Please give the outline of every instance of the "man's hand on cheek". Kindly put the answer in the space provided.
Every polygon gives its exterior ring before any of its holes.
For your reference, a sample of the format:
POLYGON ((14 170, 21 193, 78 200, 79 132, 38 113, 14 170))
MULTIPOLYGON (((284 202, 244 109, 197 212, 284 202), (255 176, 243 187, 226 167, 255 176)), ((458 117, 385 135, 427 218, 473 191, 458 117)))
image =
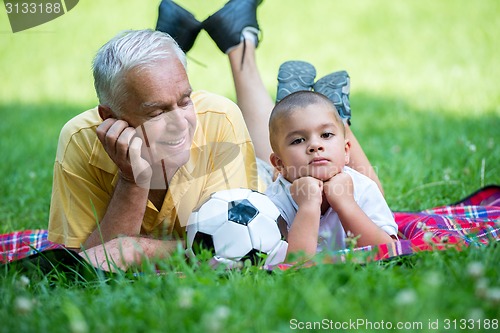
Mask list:
POLYGON ((149 189, 152 176, 152 169, 150 163, 144 159, 141 155, 143 143, 140 137, 134 137, 131 142, 129 149, 129 153, 130 163, 132 168, 133 178, 136 184, 141 187, 149 189))
POLYGON ((149 188, 149 185, 152 173, 150 164, 146 160, 141 157, 142 143, 141 138, 137 137, 137 131, 125 121, 112 118, 108 118, 99 125, 96 131, 98 137, 108 155, 119 168, 120 176, 125 180, 136 184, 142 187, 149 188))

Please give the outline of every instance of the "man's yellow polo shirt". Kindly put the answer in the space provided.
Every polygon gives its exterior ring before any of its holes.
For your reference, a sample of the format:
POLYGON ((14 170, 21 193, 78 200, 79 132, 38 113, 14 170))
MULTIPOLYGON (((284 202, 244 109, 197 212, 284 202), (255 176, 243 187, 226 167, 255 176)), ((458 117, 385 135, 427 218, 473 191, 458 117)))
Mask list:
MULTIPOLYGON (((197 125, 191 149, 189 161, 179 169, 170 181, 168 191, 160 211, 152 203, 148 202, 141 229, 141 234, 159 237, 172 234, 174 230, 182 233, 191 212, 214 192, 231 188, 247 188, 263 190, 259 183, 254 148, 240 111, 236 104, 226 98, 206 92, 200 91, 192 94, 197 117, 197 125)), ((96 107, 80 114, 69 121, 61 130, 55 163, 49 225, 49 240, 74 248, 79 248, 94 230, 103 217, 113 194, 114 186, 118 179, 118 168, 106 153, 96 134, 96 128, 102 121, 96 107)))

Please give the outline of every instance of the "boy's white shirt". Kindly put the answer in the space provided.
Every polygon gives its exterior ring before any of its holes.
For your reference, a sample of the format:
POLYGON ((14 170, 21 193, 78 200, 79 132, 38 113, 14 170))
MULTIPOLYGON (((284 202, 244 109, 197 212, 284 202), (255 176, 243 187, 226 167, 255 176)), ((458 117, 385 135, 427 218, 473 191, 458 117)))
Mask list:
MULTIPOLYGON (((343 171, 352 177, 354 190, 354 199, 360 207, 372 221, 389 235, 397 236, 398 229, 393 214, 378 187, 374 181, 358 172, 348 167, 344 167, 343 171)), ((318 245, 317 251, 330 250, 339 250, 345 248, 345 240, 346 234, 342 226, 339 218, 336 212, 331 207, 321 216, 320 221, 318 245)), ((297 205, 290 194, 290 189, 291 183, 280 174, 277 178, 266 190, 266 195, 275 203, 287 225, 289 231, 298 209, 297 205)))

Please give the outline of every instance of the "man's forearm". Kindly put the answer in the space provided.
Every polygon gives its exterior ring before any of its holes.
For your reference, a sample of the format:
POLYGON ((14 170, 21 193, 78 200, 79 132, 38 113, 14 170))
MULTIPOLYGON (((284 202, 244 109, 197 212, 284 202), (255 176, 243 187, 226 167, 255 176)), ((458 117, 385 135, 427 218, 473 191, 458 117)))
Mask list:
POLYGON ((88 238, 84 245, 86 249, 103 243, 119 235, 127 235, 131 236, 139 234, 147 203, 148 197, 148 189, 140 187, 133 183, 127 181, 120 178, 117 183, 114 192, 104 216, 99 225, 88 238))

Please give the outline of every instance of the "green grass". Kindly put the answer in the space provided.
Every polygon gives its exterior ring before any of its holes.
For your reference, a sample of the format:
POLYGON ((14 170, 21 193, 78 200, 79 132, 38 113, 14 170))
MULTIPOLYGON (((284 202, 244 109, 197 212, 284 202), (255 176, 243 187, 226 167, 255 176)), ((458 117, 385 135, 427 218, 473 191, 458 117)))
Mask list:
POLYGON ((497 264, 500 259, 498 248, 491 247, 460 252, 453 251, 427 254, 422 253, 385 263, 374 263, 364 266, 356 264, 326 265, 304 269, 270 273, 251 267, 233 272, 212 269, 205 265, 195 268, 185 265, 176 257, 169 264, 163 263, 159 266, 168 272, 160 277, 150 272, 138 277, 120 275, 110 280, 98 279, 79 285, 57 281, 51 284, 50 280, 31 277, 30 285, 25 286, 21 277, 11 273, 1 281, 3 293, 2 301, 2 329, 32 332, 58 331, 65 332, 103 332, 107 331, 138 332, 288 332, 296 325, 327 320, 328 326, 354 321, 360 325, 351 331, 369 332, 368 322, 376 325, 382 322, 395 327, 400 322, 410 325, 423 325, 421 329, 407 330, 427 332, 429 323, 438 320, 442 332, 446 319, 472 319, 476 328, 487 319, 499 319, 498 298, 492 299, 494 290, 484 288, 485 280, 494 285, 498 280, 497 264), (478 275, 468 273, 473 263, 480 264, 484 271, 478 275), (183 271, 183 276, 177 275, 174 271, 183 271))
MULTIPOLYGON (((500 149, 498 145, 500 122, 500 68, 497 36, 500 29, 500 2, 493 0, 392 1, 385 0, 324 1, 266 0, 258 11, 263 37, 257 54, 266 87, 274 96, 277 69, 284 60, 301 59, 314 63, 320 76, 343 67, 351 74, 351 101, 353 109, 353 129, 382 180, 390 207, 394 210, 419 210, 456 201, 486 184, 500 184, 500 149)), ((148 267, 142 276, 120 275, 110 280, 99 279, 75 284, 58 277, 29 276, 31 282, 23 288, 20 274, 2 271, 0 281, 1 299, 0 332, 116 332, 218 331, 233 332, 290 332, 292 319, 309 322, 330 319, 338 322, 351 320, 421 322, 424 329, 407 331, 432 332, 428 322, 438 320, 442 332, 445 319, 500 319, 499 303, 492 298, 498 291, 500 252, 497 245, 485 248, 420 254, 384 263, 324 265, 308 269, 269 273, 252 268, 231 272, 213 270, 203 265, 195 268, 182 263, 178 256, 161 265, 167 274, 158 276, 148 267), (478 263, 485 269, 480 279, 467 274, 467 268, 478 263), (19 303, 25 300, 32 307, 24 313, 19 303)), ((5 13, 0 14, 0 74, 3 84, 0 90, 0 151, 2 155, 0 166, 0 232, 47 227, 53 163, 59 130, 68 119, 96 104, 89 65, 97 48, 120 30, 131 28, 153 28, 156 20, 156 2, 110 0, 105 2, 82 1, 69 13, 45 25, 12 35, 5 13)), ((190 55, 189 73, 194 89, 207 89, 235 99, 227 58, 222 55, 203 31, 190 55)), ((179 0, 202 21, 226 1, 179 0)), ((446 331, 461 331, 458 325, 446 331)), ((356 331, 374 331, 361 327, 356 331)))

